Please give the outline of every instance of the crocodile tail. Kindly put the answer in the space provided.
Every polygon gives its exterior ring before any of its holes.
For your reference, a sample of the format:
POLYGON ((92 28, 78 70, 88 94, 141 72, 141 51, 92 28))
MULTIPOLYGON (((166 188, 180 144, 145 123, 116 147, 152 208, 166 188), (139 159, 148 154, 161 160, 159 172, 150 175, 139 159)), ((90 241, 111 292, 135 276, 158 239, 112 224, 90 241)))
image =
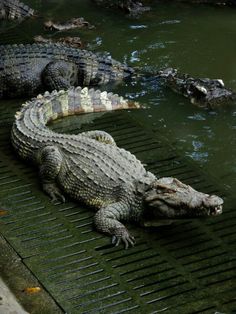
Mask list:
POLYGON ((136 109, 140 108, 140 103, 128 100, 116 94, 109 92, 92 89, 77 87, 72 87, 67 90, 55 91, 51 93, 47 92, 43 95, 39 95, 35 98, 23 105, 21 110, 15 114, 16 120, 20 120, 24 116, 26 111, 35 112, 30 116, 38 117, 40 124, 46 125, 50 121, 63 117, 71 115, 76 115, 95 112, 100 112, 125 109, 136 109))
POLYGON ((121 96, 109 92, 92 89, 78 87, 72 87, 64 92, 64 90, 57 92, 55 91, 51 93, 46 92, 43 96, 39 95, 37 99, 44 108, 41 109, 44 117, 45 124, 50 121, 55 120, 59 118, 71 115, 77 115, 86 113, 99 112, 124 109, 134 109, 140 108, 139 103, 125 99, 121 96))
MULTIPOLYGON (((16 112, 11 134, 12 144, 20 156, 24 159, 32 159, 34 155, 35 150, 42 145, 53 132, 46 127, 47 123, 51 121, 65 116, 96 112, 124 109, 141 108, 138 103, 127 100, 122 97, 112 93, 102 92, 98 90, 78 87, 72 87, 65 91, 54 91, 51 93, 47 92, 43 95, 39 95, 35 98, 23 104, 20 111, 16 112)), ((68 137, 72 135, 62 135, 57 133, 52 136, 52 138, 68 137)))

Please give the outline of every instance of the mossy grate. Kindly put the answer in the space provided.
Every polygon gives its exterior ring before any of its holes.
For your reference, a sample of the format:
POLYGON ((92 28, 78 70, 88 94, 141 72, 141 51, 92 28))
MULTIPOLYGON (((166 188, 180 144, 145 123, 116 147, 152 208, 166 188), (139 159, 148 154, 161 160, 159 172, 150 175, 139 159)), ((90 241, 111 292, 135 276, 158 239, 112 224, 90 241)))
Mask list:
MULTIPOLYGON (((217 312, 228 313, 236 309, 235 289, 236 265, 235 261, 236 213, 233 209, 233 202, 225 195, 226 202, 223 215, 213 219, 184 221, 168 226, 149 230, 129 225, 130 232, 135 235, 137 242, 135 247, 125 251, 122 247, 111 247, 109 238, 95 231, 92 224, 93 211, 68 200, 65 204, 52 204, 40 188, 36 169, 18 160, 12 150, 9 137, 11 124, 13 120, 12 113, 3 113, 1 117, 0 141, 0 184, 1 188, 0 195, 2 203, 7 213, 0 218, 1 232, 31 271, 61 307, 68 313, 182 313, 213 313, 217 312)), ((115 139, 118 145, 131 151, 153 172, 161 176, 174 176, 200 190, 209 193, 226 194, 206 176, 202 174, 176 152, 159 133, 153 134, 139 126, 127 112, 103 114, 92 123, 81 129, 101 129, 110 133, 115 139)), ((59 122, 52 127, 63 132, 75 133, 79 131, 77 118, 69 118, 71 123, 59 122)))

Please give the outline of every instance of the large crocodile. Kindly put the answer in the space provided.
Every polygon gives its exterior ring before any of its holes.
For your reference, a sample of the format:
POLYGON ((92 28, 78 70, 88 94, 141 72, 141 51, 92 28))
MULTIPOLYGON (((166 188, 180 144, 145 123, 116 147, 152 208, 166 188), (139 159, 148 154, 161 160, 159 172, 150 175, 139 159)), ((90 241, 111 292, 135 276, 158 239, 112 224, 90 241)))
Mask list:
POLYGON ((220 79, 198 78, 194 78, 187 74, 179 73, 176 69, 172 68, 168 68, 159 72, 159 77, 164 80, 165 84, 171 88, 174 91, 190 99, 191 103, 206 107, 215 107, 219 105, 224 104, 232 103, 236 101, 236 93, 233 91, 225 87, 223 81, 220 79))
POLYGON ((21 20, 27 17, 33 16, 34 14, 34 10, 28 6, 21 2, 17 0, 0 0, 0 19, 15 20, 21 20))
POLYGON ((138 104, 124 99, 114 94, 92 89, 78 87, 63 91, 46 93, 24 104, 21 111, 17 112, 11 135, 13 145, 18 154, 24 159, 33 161, 39 168, 39 173, 44 191, 54 200, 65 201, 63 193, 96 209, 94 221, 97 230, 107 233, 112 236, 112 242, 116 245, 123 241, 126 248, 130 245, 134 245, 134 237, 130 235, 128 231, 121 221, 132 221, 145 226, 153 226, 166 219, 183 218, 190 218, 215 215, 221 214, 223 201, 219 196, 205 194, 197 191, 174 178, 163 178, 159 179, 153 174, 145 169, 142 163, 133 155, 129 152, 116 146, 114 139, 108 133, 101 131, 94 131, 84 132, 77 135, 59 134, 47 128, 46 124, 50 121, 65 116, 96 111, 103 111, 121 109, 138 108, 138 104))
POLYGON ((108 55, 102 55, 93 53, 89 51, 77 49, 60 44, 30 44, 26 45, 12 45, 0 46, 0 98, 6 98, 37 95, 39 93, 47 90, 51 91, 55 89, 66 89, 71 86, 84 86, 105 84, 109 82, 118 82, 133 75, 134 71, 132 68, 113 59, 108 55))

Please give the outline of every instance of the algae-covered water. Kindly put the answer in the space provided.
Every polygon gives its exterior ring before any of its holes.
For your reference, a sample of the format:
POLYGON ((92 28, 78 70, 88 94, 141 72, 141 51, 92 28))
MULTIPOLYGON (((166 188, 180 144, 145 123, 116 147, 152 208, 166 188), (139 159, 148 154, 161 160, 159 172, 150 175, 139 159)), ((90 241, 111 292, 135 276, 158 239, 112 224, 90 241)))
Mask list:
MULTIPOLYGON (((28 20, 23 23, 8 30, 6 23, 2 24, 0 43, 9 43, 32 42, 32 37, 39 34, 50 35, 42 26, 44 20, 50 18, 61 21, 74 17, 82 16, 97 28, 91 30, 77 30, 61 33, 51 33, 51 37, 58 37, 62 35, 74 35, 79 36, 95 51, 106 51, 119 61, 126 62, 132 66, 151 66, 157 69, 171 66, 195 76, 201 77, 222 78, 227 86, 236 90, 236 12, 233 8, 182 4, 162 4, 156 3, 152 4, 152 10, 137 18, 128 17, 119 11, 103 10, 97 7, 87 0, 58 0, 36 1, 25 1, 40 13, 39 19, 28 20)), ((148 108, 144 111, 134 113, 135 117, 149 128, 154 129, 159 128, 181 152, 182 154, 191 158, 201 167, 214 176, 226 187, 233 192, 236 187, 236 166, 235 162, 236 154, 236 106, 219 108, 215 110, 199 108, 193 105, 186 99, 161 86, 157 81, 139 83, 135 85, 123 85, 113 88, 121 94, 146 104, 148 108)), ((3 100, 0 105, 5 105, 3 100)))

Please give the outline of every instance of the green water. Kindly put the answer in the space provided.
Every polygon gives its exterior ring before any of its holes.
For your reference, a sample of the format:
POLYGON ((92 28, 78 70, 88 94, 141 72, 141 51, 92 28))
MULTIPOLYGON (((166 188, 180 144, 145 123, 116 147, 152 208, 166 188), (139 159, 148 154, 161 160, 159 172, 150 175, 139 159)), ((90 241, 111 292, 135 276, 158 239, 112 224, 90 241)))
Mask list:
MULTIPOLYGON (((217 78, 222 78, 227 86, 236 90, 236 10, 231 8, 181 4, 153 4, 151 11, 145 14, 138 19, 126 17, 120 12, 99 9, 88 1, 71 0, 63 1, 34 1, 25 1, 40 12, 40 19, 29 20, 5 32, 6 24, 2 24, 1 43, 9 43, 32 42, 33 36, 40 34, 48 34, 43 29, 42 23, 44 19, 52 18, 63 21, 72 17, 82 16, 97 27, 93 30, 75 30, 65 33, 52 34, 55 37, 67 34, 80 36, 84 41, 88 42, 93 50, 110 52, 113 57, 134 66, 152 66, 158 68, 171 66, 195 76, 217 78)), ((199 108, 189 103, 189 101, 160 86, 156 82, 140 83, 134 86, 121 86, 114 89, 121 94, 147 104, 148 108, 144 111, 134 113, 135 117, 148 127, 152 129, 160 129, 181 152, 182 154, 190 157, 201 167, 211 174, 218 178, 221 183, 233 192, 236 187, 236 139, 235 135, 236 127, 236 107, 225 107, 215 110, 210 110, 199 108)))

